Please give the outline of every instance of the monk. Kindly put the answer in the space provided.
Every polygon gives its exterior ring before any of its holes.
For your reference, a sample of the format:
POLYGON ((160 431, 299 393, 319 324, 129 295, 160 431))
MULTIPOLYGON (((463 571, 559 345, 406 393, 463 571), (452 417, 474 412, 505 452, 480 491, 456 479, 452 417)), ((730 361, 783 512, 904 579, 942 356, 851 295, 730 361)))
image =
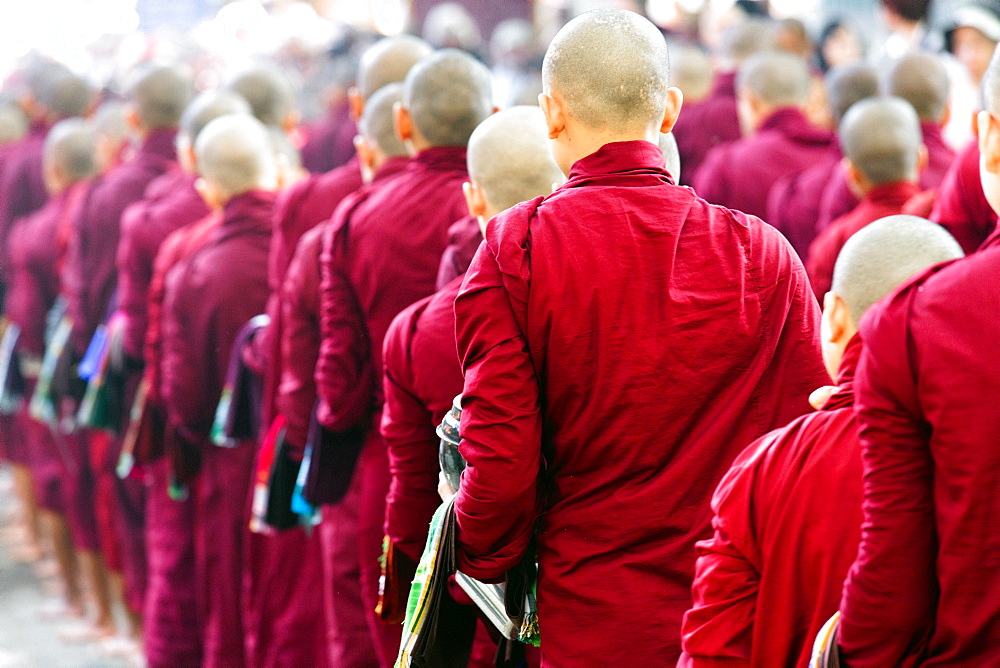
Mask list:
POLYGON ((396 121, 398 135, 410 146, 414 156, 407 168, 349 208, 342 206, 332 222, 335 231, 324 246, 322 261, 321 349, 316 370, 319 422, 345 447, 360 447, 353 479, 360 488, 357 547, 360 562, 362 593, 382 666, 393 665, 398 650, 401 627, 382 624, 373 613, 377 598, 385 497, 390 482, 385 447, 380 435, 382 346, 385 333, 394 317, 406 306, 432 293, 450 224, 466 213, 461 184, 466 180, 466 144, 475 127, 492 112, 489 70, 468 55, 454 50, 442 50, 416 64, 408 74, 396 121))
MULTIPOLYGON (((948 103, 950 86, 947 72, 939 57, 929 54, 910 54, 895 61, 882 74, 881 89, 883 94, 902 98, 911 104, 919 116, 923 141, 929 156, 921 170, 919 185, 923 191, 937 189, 955 158, 954 152, 942 139, 942 128, 947 122, 949 115, 948 103)), ((836 218, 847 213, 857 205, 857 198, 842 175, 829 183, 823 196, 818 224, 818 232, 827 228, 836 218)))
MULTIPOLYGON (((983 344, 998 333, 995 314, 1000 306, 1000 292, 994 279, 1000 258, 993 243, 965 259, 928 270, 871 310, 860 326, 864 345, 855 384, 864 485, 861 545, 846 581, 840 607, 839 646, 850 665, 992 665, 1000 661, 1000 649, 994 639, 1000 636, 1000 574, 991 566, 1000 548, 1000 535, 997 530, 995 493, 1000 475, 994 451, 982 445, 997 442, 1000 430, 990 399, 1000 387, 995 347, 983 344)), ((983 191, 995 212, 1000 207, 1000 56, 995 53, 984 81, 985 106, 977 117, 983 191)))
POLYGON ((960 151, 947 174, 939 187, 929 219, 945 227, 956 239, 967 253, 971 253, 978 249, 997 228, 997 215, 989 205, 982 188, 979 176, 980 155, 977 141, 973 141, 960 151))
POLYGON ((99 173, 103 174, 116 167, 124 161, 131 144, 131 128, 128 121, 128 106, 120 101, 112 101, 101 104, 90 119, 94 130, 95 138, 95 148, 99 173))
POLYGON ((826 157, 830 149, 831 133, 811 126, 804 113, 811 85, 808 67, 801 59, 786 53, 768 52, 751 57, 740 68, 737 85, 740 102, 741 123, 746 136, 742 139, 713 149, 695 175, 693 185, 697 193, 707 201, 759 217, 767 215, 767 201, 771 188, 781 177, 800 172, 826 157))
POLYGON ((195 143, 199 172, 199 190, 212 210, 221 211, 221 221, 204 246, 172 269, 165 279, 162 319, 162 390, 169 431, 178 439, 201 452, 200 475, 192 490, 195 516, 195 580, 198 585, 204 644, 203 666, 241 665, 245 661, 243 624, 241 619, 242 553, 247 524, 247 503, 255 447, 247 443, 224 449, 211 444, 210 431, 228 368, 230 349, 238 332, 250 319, 264 310, 267 294, 266 262, 278 169, 269 133, 258 120, 240 114, 217 118, 203 129, 195 143))
MULTIPOLYGON (((10 363, 18 365, 26 383, 25 396, 30 397, 34 390, 46 344, 46 317, 59 295, 59 268, 69 232, 69 223, 79 205, 87 180, 96 172, 96 158, 93 145, 93 135, 80 119, 69 119, 56 124, 49 133, 43 147, 43 173, 50 198, 41 209, 17 221, 10 242, 12 267, 5 317, 21 330, 17 345, 17 357, 10 363)), ((69 499, 63 486, 67 473, 58 442, 47 426, 33 420, 29 415, 26 400, 13 420, 30 453, 31 472, 43 521, 62 585, 63 613, 70 616, 82 617, 85 609, 78 564, 71 537, 71 526, 78 535, 93 521, 82 515, 85 511, 69 499)))
POLYGON ((807 267, 811 283, 818 299, 822 299, 829 290, 837 257, 848 238, 874 220, 900 213, 907 202, 919 192, 918 175, 926 156, 921 140, 919 120, 909 105, 898 97, 860 101, 846 115, 840 130, 840 141, 845 154, 844 172, 851 187, 862 196, 860 206, 832 223, 810 246, 807 267))
MULTIPOLYGON (((835 136, 828 153, 823 159, 801 172, 788 175, 779 180, 769 192, 766 220, 787 238, 800 257, 805 257, 809 247, 817 233, 817 224, 822 195, 831 180, 841 178, 843 154, 839 141, 835 136)), ((856 102, 879 95, 879 81, 874 69, 865 65, 853 65, 832 69, 825 78, 828 105, 834 125, 838 129, 845 114, 856 102)))
POLYGON ((679 119, 675 131, 680 151, 681 160, 689 176, 683 185, 693 185, 693 180, 710 150, 719 145, 739 140, 742 136, 738 112, 736 83, 738 71, 747 58, 774 47, 774 34, 770 25, 764 21, 751 19, 734 24, 724 34, 717 56, 718 66, 711 92, 702 100, 693 99, 691 105, 679 119))
POLYGON ((253 114, 262 124, 289 132, 295 128, 299 120, 294 93, 287 78, 275 66, 258 66, 243 71, 229 82, 228 88, 249 102, 253 114))
POLYGON ((862 469, 854 407, 854 377, 863 345, 856 328, 866 310, 906 280, 929 266, 963 256, 955 240, 936 224, 909 216, 891 216, 872 223, 847 241, 837 261, 831 291, 825 294, 822 331, 824 362, 837 386, 815 394, 811 402, 818 410, 764 436, 745 450, 722 480, 712 500, 714 536, 699 543, 692 607, 685 616, 682 629, 683 665, 714 665, 721 663, 807 667, 813 642, 824 622, 838 610, 844 578, 857 553, 861 527, 862 469))
MULTIPOLYGON (((385 372, 383 382, 385 405, 380 429, 388 451, 391 479, 386 505, 385 530, 394 562, 411 564, 401 585, 407 587, 425 545, 430 518, 441 502, 438 496, 438 438, 435 431, 457 395, 462 393, 463 377, 456 351, 454 303, 472 255, 466 256, 456 278, 438 292, 405 309, 394 320, 386 336, 384 347, 385 372)), ((548 194, 564 178, 548 152, 545 121, 540 110, 534 107, 515 107, 499 112, 482 123, 470 137, 468 154, 469 180, 464 189, 470 214, 481 229, 489 218, 523 201, 548 194)), ((387 590, 386 596, 397 595, 387 590)))
POLYGON ((468 462, 455 501, 458 568, 476 579, 499 581, 528 554, 537 554, 539 573, 537 591, 543 665, 663 665, 679 657, 681 616, 689 606, 697 540, 710 537, 709 494, 740 450, 763 433, 807 411, 809 391, 826 382, 819 351, 817 307, 799 260, 780 234, 757 219, 707 204, 690 189, 676 187, 664 169, 656 133, 670 131, 681 108, 680 92, 669 87, 664 38, 651 22, 625 10, 596 10, 571 20, 554 38, 544 59, 545 92, 540 98, 554 158, 569 180, 551 195, 512 208, 492 220, 455 303, 459 354, 464 373, 461 453, 468 462))
MULTIPOLYGON (((277 412, 285 420, 286 440, 296 458, 302 457, 317 394, 313 376, 320 348, 320 252, 328 224, 321 224, 305 233, 287 270, 280 294, 282 316, 280 378, 276 401, 277 412)), ((325 652, 329 666, 378 666, 378 658, 367 620, 368 611, 360 595, 358 554, 354 538, 359 490, 355 489, 338 504, 325 506, 319 532, 323 553, 322 578, 326 585, 321 589, 326 616, 325 652)), ((351 207, 354 200, 364 198, 368 190, 377 188, 397 173, 400 160, 405 167, 406 148, 396 135, 393 124, 393 108, 402 98, 402 83, 386 85, 369 98, 359 121, 358 155, 365 169, 373 174, 372 183, 347 198, 342 206, 351 207)))

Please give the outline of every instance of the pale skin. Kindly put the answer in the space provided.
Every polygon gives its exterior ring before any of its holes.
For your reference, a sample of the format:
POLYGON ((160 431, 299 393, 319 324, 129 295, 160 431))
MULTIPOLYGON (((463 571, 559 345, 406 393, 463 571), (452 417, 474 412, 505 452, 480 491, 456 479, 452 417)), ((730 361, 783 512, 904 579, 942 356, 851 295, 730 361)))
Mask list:
MULTIPOLYGON (((824 363, 830 377, 835 379, 847 345, 857 332, 857 324, 854 320, 846 303, 840 296, 831 291, 824 296, 824 307, 821 322, 821 344, 824 363)), ((837 386, 831 385, 819 388, 810 395, 809 402, 813 408, 819 410, 837 390, 837 386)))
MULTIPOLYGON (((845 173, 848 186, 851 191, 857 198, 861 199, 877 186, 861 172, 846 156, 842 161, 842 168, 845 173)), ((921 145, 918 154, 917 171, 918 173, 924 169, 928 162, 928 152, 925 146, 921 145)), ((908 181, 917 182, 917 176, 913 175, 908 181)))

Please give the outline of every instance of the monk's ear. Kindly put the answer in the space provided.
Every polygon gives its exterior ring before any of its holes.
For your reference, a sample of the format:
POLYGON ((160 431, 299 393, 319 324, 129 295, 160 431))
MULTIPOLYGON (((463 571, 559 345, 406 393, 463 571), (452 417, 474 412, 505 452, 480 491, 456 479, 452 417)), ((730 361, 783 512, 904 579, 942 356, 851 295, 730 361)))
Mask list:
POLYGON ((351 117, 355 122, 359 121, 363 112, 365 102, 359 89, 355 86, 351 86, 348 90, 347 96, 351 117))
POLYGON ((1000 174, 1000 122, 987 111, 980 111, 977 118, 979 146, 983 169, 992 174, 1000 174))
POLYGON ((542 92, 538 97, 539 105, 543 112, 547 126, 549 139, 556 139, 566 130, 566 114, 560 99, 554 96, 549 96, 542 92))
POLYGON ((671 87, 667 91, 667 102, 659 132, 665 134, 671 132, 673 127, 677 120, 683 103, 683 94, 679 88, 671 87))
POLYGON ((918 173, 922 172, 927 166, 929 162, 929 153, 926 145, 922 144, 918 150, 917 169, 918 173))
POLYGON ((126 121, 130 128, 138 132, 142 131, 143 127, 141 121, 137 112, 134 108, 130 108, 126 114, 126 121))
POLYGON ((848 186, 852 193, 859 198, 862 198, 868 189, 867 184, 867 180, 863 173, 846 157, 842 161, 842 166, 848 186))
POLYGON ((281 126, 286 133, 290 133, 296 129, 301 120, 301 116, 297 110, 293 110, 288 113, 283 120, 281 126))
POLYGON ((827 342, 845 345, 854 334, 856 330, 851 314, 846 302, 838 295, 829 291, 824 298, 824 318, 827 322, 827 342))
POLYGON ((373 179, 375 168, 375 153, 361 134, 355 136, 354 140, 354 144, 361 167, 362 176, 364 183, 370 183, 373 179))
POLYGON ((221 192, 215 185, 200 176, 195 182, 195 188, 210 210, 216 211, 221 209, 224 203, 224 198, 221 192))
POLYGON ((472 217, 480 218, 484 217, 487 209, 487 204, 485 194, 479 184, 473 181, 468 181, 463 184, 463 192, 469 213, 472 217))
POLYGON ((394 126, 398 137, 401 141, 406 142, 411 141, 413 134, 412 118, 408 109, 398 102, 394 104, 394 126))

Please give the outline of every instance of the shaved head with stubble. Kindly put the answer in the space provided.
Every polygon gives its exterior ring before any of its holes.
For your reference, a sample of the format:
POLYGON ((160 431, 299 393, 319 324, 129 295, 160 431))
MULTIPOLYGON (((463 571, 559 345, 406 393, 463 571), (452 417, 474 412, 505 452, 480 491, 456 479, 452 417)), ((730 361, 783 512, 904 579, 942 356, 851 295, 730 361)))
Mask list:
POLYGON ((892 64, 883 77, 882 90, 884 94, 902 98, 911 104, 922 121, 943 122, 947 111, 950 91, 950 83, 947 71, 941 59, 933 54, 912 54, 903 57, 892 64))
POLYGON ((273 189, 277 176, 277 169, 274 146, 270 133, 266 126, 252 116, 236 114, 220 117, 210 122, 200 133, 195 143, 199 173, 206 182, 215 189, 215 204, 223 203, 230 198, 253 189, 273 189))
POLYGON ((406 147, 395 132, 393 113, 395 105, 402 102, 403 96, 403 83, 392 83, 381 88, 369 97, 358 123, 358 131, 368 145, 381 151, 386 157, 401 156, 407 155, 406 147))
POLYGON ((193 95, 193 87, 189 78, 176 68, 159 66, 145 71, 130 89, 128 99, 140 126, 144 130, 153 130, 161 128, 173 128, 177 126, 181 114, 193 95))
POLYGON ((288 129, 297 121, 295 93, 287 77, 274 66, 260 66, 242 72, 230 82, 229 88, 244 98, 249 104, 255 117, 265 125, 288 129))
POLYGON ((825 78, 829 108, 835 124, 839 125, 849 109, 855 104, 864 99, 875 97, 879 96, 879 80, 876 71, 868 65, 850 65, 831 69, 825 78))
POLYGON ((910 105, 904 100, 897 98, 878 98, 861 101, 852 107, 841 123, 839 135, 844 154, 848 161, 873 185, 902 181, 915 181, 918 175, 922 145, 922 137, 919 119, 910 105))
POLYGON ((411 68, 417 63, 433 53, 432 47, 422 39, 409 35, 402 35, 395 37, 387 37, 377 42, 364 53, 361 59, 357 80, 357 90, 365 101, 387 84, 403 82, 411 68))

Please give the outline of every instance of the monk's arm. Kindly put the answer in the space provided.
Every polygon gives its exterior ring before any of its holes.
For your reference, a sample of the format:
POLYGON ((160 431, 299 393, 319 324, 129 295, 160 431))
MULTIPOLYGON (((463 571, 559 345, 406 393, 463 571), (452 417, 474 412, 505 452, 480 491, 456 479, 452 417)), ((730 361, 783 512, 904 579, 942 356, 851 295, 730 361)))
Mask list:
POLYGON ((383 385, 385 397, 381 427, 381 431, 387 447, 391 477, 390 488, 386 503, 385 531, 395 545, 415 561, 419 560, 426 539, 427 529, 434 512, 440 504, 437 488, 439 466, 437 453, 439 441, 435 433, 432 414, 414 393, 409 363, 410 355, 404 331, 410 324, 409 309, 394 321, 387 335, 384 348, 385 371, 383 385))
POLYGON ((760 581, 759 556, 752 537, 754 524, 751 514, 757 459, 753 454, 771 440, 767 438, 750 446, 737 460, 721 482, 712 500, 714 534, 711 539, 696 543, 697 560, 692 590, 693 606, 684 616, 681 633, 684 658, 683 665, 696 666, 724 665, 729 666, 748 665, 752 649, 753 627, 760 581))
POLYGON ((374 391, 374 380, 366 325, 349 278, 329 245, 325 241, 321 260, 321 290, 320 311, 321 341, 315 376, 320 403, 317 417, 323 426, 334 432, 341 432, 360 424, 368 411, 374 391))
POLYGON ((935 602, 935 571, 936 539, 933 494, 933 464, 929 450, 927 429, 919 418, 911 366, 905 311, 899 304, 907 299, 905 291, 868 318, 868 331, 862 330, 866 344, 855 383, 864 478, 862 538, 858 554, 845 582, 839 642, 852 665, 896 665, 919 652, 933 621, 935 602))
POLYGON ((314 284, 312 291, 307 291, 301 265, 301 253, 298 253, 290 266, 282 289, 280 306, 282 315, 281 342, 281 378, 276 399, 277 409, 286 419, 286 439, 297 459, 303 456, 308 433, 310 418, 316 398, 316 388, 313 376, 318 356, 319 342, 317 315, 319 298, 314 284))
POLYGON ((519 562, 530 541, 536 515, 537 478, 539 474, 542 424, 539 402, 539 387, 526 342, 511 307, 496 260, 488 247, 482 246, 474 259, 455 305, 459 354, 465 375, 460 452, 468 462, 455 503, 459 535, 458 563, 461 571, 480 579, 497 580, 519 562))

